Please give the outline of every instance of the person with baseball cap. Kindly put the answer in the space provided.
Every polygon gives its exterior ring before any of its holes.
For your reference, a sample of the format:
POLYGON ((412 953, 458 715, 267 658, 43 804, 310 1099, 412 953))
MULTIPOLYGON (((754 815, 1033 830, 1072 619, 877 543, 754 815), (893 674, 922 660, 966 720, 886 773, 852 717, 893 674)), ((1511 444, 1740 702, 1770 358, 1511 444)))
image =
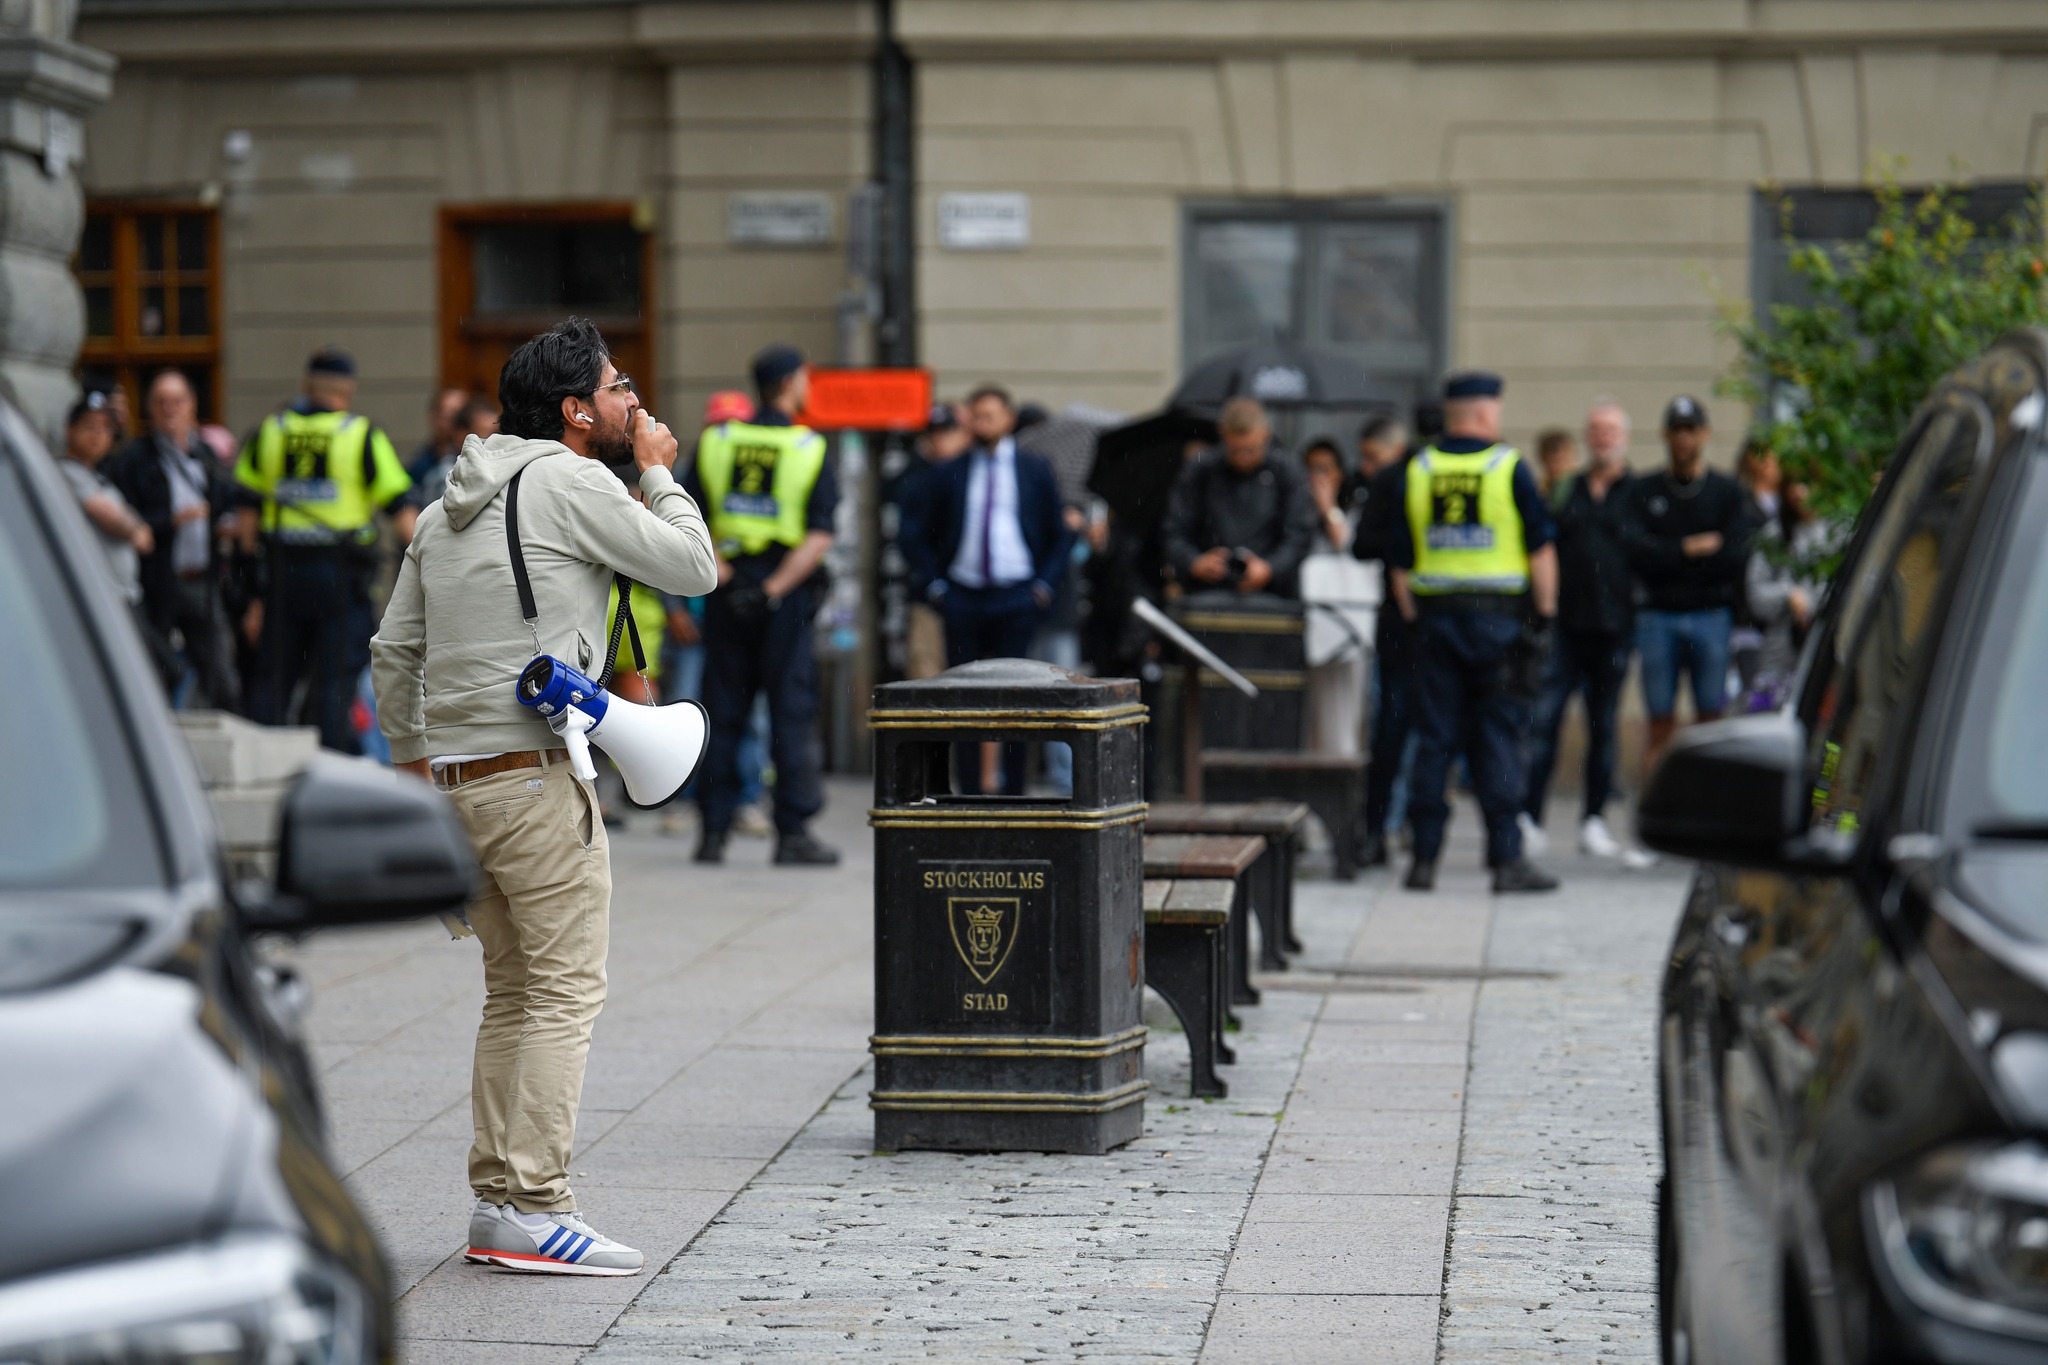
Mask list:
POLYGON ((823 807, 820 748, 814 726, 819 706, 812 626, 819 604, 816 579, 832 538, 839 489, 823 436, 795 422, 808 394, 809 367, 802 351, 779 343, 759 351, 752 364, 757 400, 749 419, 724 421, 704 431, 685 485, 705 512, 717 553, 719 585, 705 603, 703 634, 706 650, 704 697, 710 725, 704 772, 698 783, 702 828, 695 861, 720 864, 740 801, 739 747, 757 693, 767 695, 774 770, 775 863, 824 867, 838 863, 839 853, 810 834, 807 824, 823 807))
POLYGON ((1696 399, 1682 394, 1669 402, 1662 421, 1668 469, 1634 480, 1623 509, 1622 544, 1645 598, 1636 620, 1636 642, 1650 730, 1646 767, 1654 764, 1676 729, 1676 697, 1681 672, 1688 677, 1695 714, 1700 721, 1718 718, 1725 709, 1733 609, 1742 590, 1753 529, 1736 480, 1703 464, 1711 432, 1707 412, 1696 399))
POLYGON ((1449 376, 1444 387, 1443 432, 1399 470, 1392 502, 1397 511, 1385 551, 1399 612, 1415 625, 1414 701, 1419 739, 1411 773, 1409 816, 1414 858, 1404 883, 1409 890, 1432 891, 1449 815, 1445 788, 1452 756, 1465 752, 1486 824, 1487 856, 1495 892, 1542 892, 1556 889, 1557 879, 1527 860, 1518 821, 1526 785, 1521 750, 1530 702, 1544 674, 1558 605, 1558 578, 1552 521, 1533 470, 1517 449, 1500 441, 1503 380, 1492 372, 1470 371, 1449 376))

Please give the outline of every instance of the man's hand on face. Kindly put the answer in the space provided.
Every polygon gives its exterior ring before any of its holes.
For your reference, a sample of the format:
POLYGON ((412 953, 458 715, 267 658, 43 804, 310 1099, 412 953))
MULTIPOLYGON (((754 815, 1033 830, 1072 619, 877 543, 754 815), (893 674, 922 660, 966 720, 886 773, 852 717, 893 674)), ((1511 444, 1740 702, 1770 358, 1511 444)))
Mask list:
POLYGON ((1255 555, 1246 554, 1243 558, 1243 576, 1239 582, 1238 589, 1241 593, 1248 593, 1262 590, 1271 583, 1273 575, 1272 569, 1269 563, 1255 555))
POLYGON ((1229 563, 1229 550, 1217 546, 1197 557, 1190 566, 1190 575, 1203 582, 1219 582, 1225 577, 1229 563))
POLYGON ((658 465, 671 470, 678 454, 678 441, 666 425, 655 421, 652 415, 642 410, 633 413, 631 430, 634 464, 641 474, 658 465))
POLYGON ((1688 557, 1704 557, 1716 554, 1723 546, 1723 537, 1719 532, 1706 531, 1684 537, 1681 542, 1682 551, 1688 557))

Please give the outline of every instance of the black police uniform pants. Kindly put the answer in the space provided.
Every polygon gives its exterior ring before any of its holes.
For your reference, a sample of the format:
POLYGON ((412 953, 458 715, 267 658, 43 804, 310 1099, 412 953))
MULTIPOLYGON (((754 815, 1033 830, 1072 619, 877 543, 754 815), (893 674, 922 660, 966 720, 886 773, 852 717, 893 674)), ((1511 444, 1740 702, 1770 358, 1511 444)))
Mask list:
MULTIPOLYGON (((939 608, 944 619, 948 667, 986 659, 1028 658, 1030 647, 1047 611, 1038 604, 1028 582, 980 589, 954 584, 940 597, 939 608)), ((1005 743, 1002 754, 1001 795, 1021 796, 1025 789, 1026 750, 1023 743, 1005 743)), ((955 744, 956 787, 964 794, 981 792, 980 743, 955 744)))
POLYGON ((279 547, 273 558, 271 588, 266 601, 251 718, 263 724, 289 724, 293 697, 303 679, 307 689, 303 712, 319 728, 322 746, 352 755, 362 751, 350 716, 372 626, 357 556, 347 549, 298 549, 279 547))
POLYGON ((824 805, 820 779, 821 756, 816 728, 818 681, 813 644, 814 593, 806 586, 791 593, 776 610, 758 619, 739 621, 730 610, 728 592, 716 591, 706 600, 703 634, 706 653, 702 694, 710 728, 699 798, 703 827, 709 833, 729 830, 740 801, 739 748, 756 695, 765 691, 770 723, 770 749, 775 770, 774 821, 779 835, 797 835, 824 805))
POLYGON ((1522 631, 1517 616, 1490 611, 1441 607, 1425 610, 1416 623, 1414 692, 1419 740, 1411 775, 1409 815, 1417 861, 1434 862, 1440 855, 1449 814, 1446 787, 1449 765, 1461 746, 1468 755, 1474 788, 1486 822, 1489 865, 1497 866, 1521 857, 1521 835, 1516 819, 1526 794, 1520 748, 1527 721, 1527 704, 1507 686, 1507 660, 1522 631))
POLYGON ((1367 772, 1365 815, 1367 834, 1383 837, 1394 787, 1412 726, 1415 659, 1414 628, 1394 610, 1380 612, 1375 635, 1378 688, 1371 732, 1370 759, 1367 772))

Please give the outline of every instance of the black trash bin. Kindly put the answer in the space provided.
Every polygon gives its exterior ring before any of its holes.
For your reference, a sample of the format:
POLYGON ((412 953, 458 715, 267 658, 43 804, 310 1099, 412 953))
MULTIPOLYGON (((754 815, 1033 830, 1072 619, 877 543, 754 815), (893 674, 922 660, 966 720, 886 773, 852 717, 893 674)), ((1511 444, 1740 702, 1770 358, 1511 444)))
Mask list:
POLYGON ((1142 729, 1145 717, 1135 680, 1084 678, 1051 664, 1015 659, 972 663, 929 679, 881 685, 874 692, 875 806, 876 1033, 874 1037, 876 1145, 881 1149, 1022 1150, 1103 1153, 1140 1135, 1143 1117, 1142 729), (962 796, 953 792, 951 746, 989 741, 1065 741, 1074 748, 1072 799, 962 796))
POLYGON ((1220 676, 1205 669, 1198 670, 1202 745, 1210 749, 1298 750, 1303 742, 1306 667, 1304 608, 1301 602, 1259 593, 1200 592, 1186 596, 1173 612, 1187 631, 1260 688, 1259 696, 1246 699, 1220 676))

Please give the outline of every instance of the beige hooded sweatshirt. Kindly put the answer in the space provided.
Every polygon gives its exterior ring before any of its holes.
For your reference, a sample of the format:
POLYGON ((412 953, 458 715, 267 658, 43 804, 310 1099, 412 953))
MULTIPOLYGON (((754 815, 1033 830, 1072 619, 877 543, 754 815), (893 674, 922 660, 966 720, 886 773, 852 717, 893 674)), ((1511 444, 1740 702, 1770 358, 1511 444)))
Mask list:
POLYGON ((536 603, 540 649, 596 677, 606 641, 609 586, 616 571, 659 592, 694 596, 709 592, 718 580, 715 554, 704 517, 667 468, 656 466, 639 476, 643 507, 602 463, 576 455, 558 442, 501 435, 467 438, 448 480, 445 495, 422 512, 370 652, 379 721, 398 763, 440 755, 485 754, 560 747, 544 719, 516 701, 515 680, 536 653, 534 635, 522 618, 506 538, 503 489, 520 470, 519 533, 536 603))

